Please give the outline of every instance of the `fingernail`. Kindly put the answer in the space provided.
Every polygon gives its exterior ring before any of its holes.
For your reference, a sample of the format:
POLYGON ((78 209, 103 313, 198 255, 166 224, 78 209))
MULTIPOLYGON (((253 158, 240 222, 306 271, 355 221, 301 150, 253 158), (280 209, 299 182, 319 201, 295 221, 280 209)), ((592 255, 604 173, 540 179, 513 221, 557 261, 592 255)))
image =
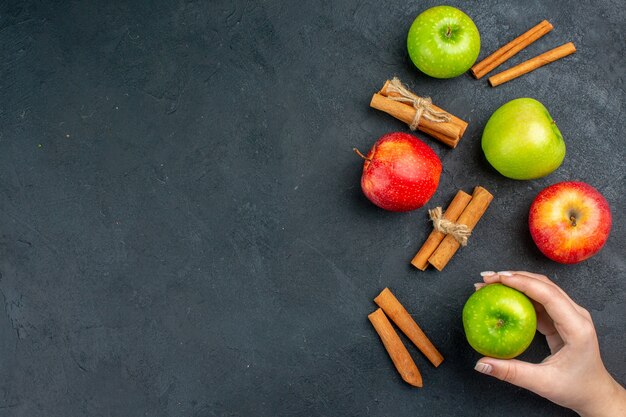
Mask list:
POLYGON ((475 370, 481 373, 486 374, 491 374, 493 367, 492 369, 492 365, 485 363, 481 362, 477 362, 475 366, 475 370))
POLYGON ((475 283, 474 286, 476 291, 480 289, 486 285, 486 283, 475 283))
POLYGON ((496 275, 496 272, 492 271, 484 271, 479 274, 483 277, 484 277, 496 275))
POLYGON ((511 272, 507 271, 500 271, 496 274, 503 276, 507 276, 508 277, 513 276, 513 274, 511 272))

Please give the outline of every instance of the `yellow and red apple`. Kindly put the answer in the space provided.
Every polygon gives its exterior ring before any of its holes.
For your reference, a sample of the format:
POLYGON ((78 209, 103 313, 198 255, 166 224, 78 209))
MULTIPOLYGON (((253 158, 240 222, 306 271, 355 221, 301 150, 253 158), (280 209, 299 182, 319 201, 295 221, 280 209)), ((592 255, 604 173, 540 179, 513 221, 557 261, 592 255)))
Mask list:
POLYGON ((531 205, 529 217, 529 224, 531 236, 541 252, 549 258, 557 262, 567 264, 577 263, 587 259, 598 253, 605 243, 609 235, 612 221, 609 204, 602 194, 593 187, 583 182, 560 182, 546 188, 539 193, 531 205))
POLYGON ((436 190, 439 183, 442 166, 437 154, 426 144, 414 136, 406 133, 394 132, 382 136, 374 145, 366 156, 361 154, 355 149, 365 160, 361 180, 361 186, 366 197, 376 205, 386 210, 399 212, 412 210, 421 207, 429 200, 436 190))

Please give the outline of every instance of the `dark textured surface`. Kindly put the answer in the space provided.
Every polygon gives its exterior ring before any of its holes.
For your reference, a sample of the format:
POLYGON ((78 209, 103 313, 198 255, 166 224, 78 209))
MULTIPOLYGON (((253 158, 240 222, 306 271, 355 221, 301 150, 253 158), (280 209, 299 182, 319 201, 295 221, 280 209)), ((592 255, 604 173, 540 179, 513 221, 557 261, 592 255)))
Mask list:
MULTIPOLYGON (((461 308, 481 270, 522 269, 546 273, 594 315, 606 365, 621 383, 626 382, 624 301, 626 295, 624 167, 624 9, 622 1, 452 2, 473 17, 483 37, 481 57, 546 17, 556 29, 513 59, 513 64, 571 40, 580 52, 495 89, 466 75, 442 82, 420 75, 408 61, 404 42, 413 17, 436 2, 217 1, 99 2, 3 2, 0 8, 1 86, 0 126, 0 416, 39 416, 569 416, 573 414, 531 394, 472 371, 477 355, 465 342, 460 319, 461 308), (395 74, 441 106, 471 123, 457 150, 450 150, 420 134, 439 154, 444 166, 440 186, 430 205, 447 204, 457 189, 482 184, 496 195, 467 248, 459 252, 443 273, 414 271, 407 263, 430 231, 425 209, 406 214, 383 213, 362 196, 359 184, 361 161, 351 152, 354 145, 366 151, 381 134, 407 127, 367 107, 370 95, 395 74), (615 226, 602 253, 577 266, 560 266, 542 257, 530 239, 525 218, 534 195, 545 186, 569 178, 583 180, 597 187, 611 203, 615 226), (546 178, 523 183, 504 179, 488 166, 480 150, 480 134, 489 114, 506 101, 522 96, 537 98, 547 106, 566 139, 567 155, 562 168, 546 178), (447 358, 437 371, 411 347, 426 388, 414 390, 400 380, 365 316, 375 308, 371 299, 386 285, 393 289, 447 358)), ((548 351, 539 337, 523 357, 538 362, 548 351)))

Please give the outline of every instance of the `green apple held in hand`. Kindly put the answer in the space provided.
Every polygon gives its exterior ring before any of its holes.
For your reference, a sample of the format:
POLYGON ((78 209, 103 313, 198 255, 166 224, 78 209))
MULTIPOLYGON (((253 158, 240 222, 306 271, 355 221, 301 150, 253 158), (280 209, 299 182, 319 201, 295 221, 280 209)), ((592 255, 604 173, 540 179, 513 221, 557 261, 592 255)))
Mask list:
POLYGON ((478 30, 470 17, 458 9, 448 6, 437 6, 422 12, 415 20, 410 28, 407 39, 407 45, 409 56, 418 69, 428 75, 437 78, 450 78, 458 76, 467 71, 477 59, 480 49, 480 36, 478 30))
POLYGON ((532 341, 535 334, 537 321, 534 307, 530 300, 522 293, 512 288, 499 284, 490 284, 478 290, 469 298, 464 307, 462 315, 464 328, 468 342, 475 350, 484 355, 496 358, 505 359, 513 358, 524 352, 532 341))
POLYGON ((561 133, 547 110, 539 101, 529 98, 518 98, 505 104, 495 111, 488 121, 482 136, 482 148, 489 163, 503 175, 509 178, 521 180, 534 179, 548 175, 560 166, 566 153, 566 148, 561 133))

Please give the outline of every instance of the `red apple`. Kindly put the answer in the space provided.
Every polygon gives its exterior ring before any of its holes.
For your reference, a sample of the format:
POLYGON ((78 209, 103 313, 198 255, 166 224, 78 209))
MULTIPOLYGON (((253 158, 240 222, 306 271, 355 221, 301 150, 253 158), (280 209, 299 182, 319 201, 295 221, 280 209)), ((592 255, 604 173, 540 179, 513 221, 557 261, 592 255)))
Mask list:
POLYGON ((430 147, 412 135, 400 132, 394 132, 382 136, 374 145, 366 156, 361 155, 365 159, 361 181, 361 186, 366 197, 376 205, 386 210, 399 212, 413 210, 422 206, 429 200, 436 190, 439 182, 442 166, 438 157, 430 147))
POLYGON ((549 186, 540 192, 531 205, 529 217, 530 232, 534 241, 542 253, 556 262, 567 264, 577 263, 587 259, 599 252, 605 243, 609 235, 612 221, 608 202, 595 188, 583 182, 562 182, 549 186))

